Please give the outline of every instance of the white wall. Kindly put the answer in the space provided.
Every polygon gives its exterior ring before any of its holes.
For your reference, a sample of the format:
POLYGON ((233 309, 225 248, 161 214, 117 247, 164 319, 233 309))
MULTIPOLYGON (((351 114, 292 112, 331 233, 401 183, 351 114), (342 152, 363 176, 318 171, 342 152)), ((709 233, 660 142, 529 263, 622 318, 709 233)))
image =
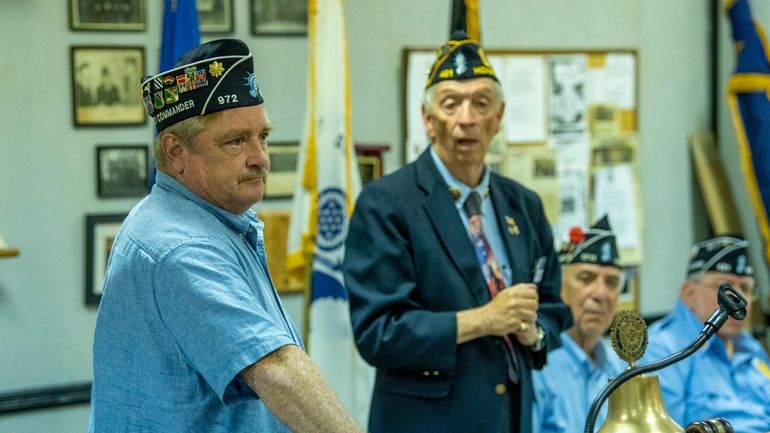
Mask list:
MULTIPOLYGON (((85 214, 127 212, 137 201, 130 199, 100 199, 96 197, 94 151, 96 144, 150 143, 151 126, 116 128, 77 128, 72 127, 69 50, 72 44, 117 44, 145 46, 149 72, 156 72, 160 37, 161 1, 149 0, 149 30, 144 32, 72 32, 67 25, 67 1, 5 0, 0 8, 0 58, 4 59, 0 99, 0 230, 10 245, 21 248, 21 257, 0 261, 0 391, 91 380, 91 347, 95 310, 83 305, 85 257, 85 214)), ((551 0, 547 2, 526 0, 481 0, 482 41, 487 48, 595 49, 608 48, 633 48, 639 50, 640 148, 646 255, 641 275, 641 309, 644 314, 664 312, 674 303, 696 225, 687 142, 689 133, 708 127, 708 16, 705 3, 675 2, 660 0, 551 0)), ((388 143, 393 150, 385 156, 386 171, 395 170, 401 160, 402 118, 402 47, 438 47, 448 36, 449 0, 348 0, 346 4, 353 98, 353 130, 355 142, 388 143)), ((276 125, 275 140, 299 140, 305 101, 306 41, 302 38, 258 38, 250 35, 246 0, 236 0, 235 36, 245 39, 255 54, 256 74, 266 97, 268 110, 276 125)), ((0 417, 0 431, 84 431, 88 411, 81 407, 0 417)), ((301 299, 296 296, 285 299, 296 322, 301 323, 301 299)), ((259 204, 256 209, 288 207, 288 201, 259 204)))

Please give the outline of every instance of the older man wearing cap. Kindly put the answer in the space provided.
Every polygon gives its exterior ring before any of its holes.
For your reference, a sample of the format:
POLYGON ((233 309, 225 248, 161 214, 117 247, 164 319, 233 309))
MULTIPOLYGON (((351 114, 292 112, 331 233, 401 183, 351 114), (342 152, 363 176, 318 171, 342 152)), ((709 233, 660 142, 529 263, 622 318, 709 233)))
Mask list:
POLYGON ((89 432, 141 431, 146 432, 360 432, 302 348, 301 339, 281 303, 267 272, 262 223, 250 208, 262 198, 269 167, 267 144, 271 128, 254 75, 252 54, 242 41, 227 39, 206 43, 184 54, 174 69, 143 79, 141 85, 148 114, 155 120, 158 135, 153 147, 159 170, 153 191, 133 209, 123 223, 111 250, 94 336, 94 378, 89 432))
MULTIPOLYGON (((550 352, 547 365, 533 374, 536 400, 533 413, 535 432, 552 433, 570 433, 581 431, 593 400, 610 379, 622 373, 624 365, 603 338, 616 311, 619 294, 623 284, 623 276, 619 263, 615 236, 610 227, 608 217, 604 216, 592 227, 585 232, 577 227, 570 230, 570 240, 562 249, 560 256, 562 263, 562 278, 561 297, 570 306, 575 324, 561 335, 562 347, 550 352)), ((597 423, 597 430, 606 415, 606 404, 597 423)))
MULTIPOLYGON (((665 403, 673 419, 683 426, 696 420, 723 417, 731 422, 736 432, 745 433, 770 432, 770 360, 759 342, 743 329, 744 322, 730 318, 719 331, 716 338, 709 340, 704 347, 688 358, 658 372, 665 403)), ((747 241, 736 236, 719 236, 699 243, 693 247, 689 263, 687 278, 681 286, 679 299, 671 312, 650 327, 647 353, 641 362, 658 360, 679 351, 694 340, 703 328, 704 323, 717 307, 717 287, 726 282, 742 292, 750 303, 755 294, 755 283, 751 266, 747 262, 747 241)))
POLYGON ((544 366, 547 350, 559 345, 558 334, 569 325, 570 313, 559 297, 560 270, 551 232, 538 195, 517 183, 491 172, 484 159, 493 136, 498 132, 504 108, 502 89, 481 47, 459 32, 440 50, 428 78, 423 105, 423 118, 432 145, 415 161, 395 173, 368 184, 359 197, 351 220, 343 269, 350 298, 351 317, 358 349, 377 370, 368 426, 371 432, 462 432, 531 432, 532 369, 544 366))

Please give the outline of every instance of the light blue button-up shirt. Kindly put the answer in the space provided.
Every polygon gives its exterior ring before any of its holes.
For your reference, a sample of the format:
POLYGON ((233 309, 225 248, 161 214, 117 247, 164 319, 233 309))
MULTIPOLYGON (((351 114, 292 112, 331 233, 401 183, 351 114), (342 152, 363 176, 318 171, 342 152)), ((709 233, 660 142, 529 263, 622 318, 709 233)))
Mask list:
POLYGON ((482 198, 482 223, 485 237, 489 243, 498 264, 503 271, 505 287, 511 286, 512 274, 508 256, 504 246, 493 205, 489 195, 490 174, 489 167, 485 167, 481 182, 476 187, 472 188, 454 176, 439 157, 431 145, 430 154, 441 176, 449 188, 455 188, 461 193, 454 203, 470 239, 470 230, 468 218, 463 208, 463 204, 471 191, 477 192, 482 198))
MULTIPOLYGON (((617 377, 626 366, 603 339, 594 349, 594 362, 565 330, 560 335, 563 346, 548 353, 547 365, 541 370, 533 372, 533 381, 535 396, 535 402, 533 406, 533 433, 574 433, 583 431, 587 416, 594 399, 613 377, 617 377)), ((607 414, 607 403, 605 402, 595 423, 595 431, 601 427, 607 414)))
MULTIPOLYGON (((737 433, 765 433, 770 431, 770 360, 759 342, 744 331, 735 339, 735 354, 729 359, 723 341, 715 336, 693 355, 653 374, 658 374, 665 404, 672 418, 683 427, 694 421, 722 417, 730 422, 737 433)), ((640 363, 656 361, 679 351, 694 341, 704 326, 694 313, 680 300, 669 314, 652 325, 649 330, 649 342, 647 351, 640 363)))
POLYGON ((268 275, 262 224, 251 210, 239 215, 232 214, 200 198, 170 176, 159 171, 152 193, 133 209, 120 229, 110 255, 94 338, 94 377, 89 432, 280 432, 289 430, 273 416, 258 397, 240 377, 239 372, 280 347, 291 344, 301 346, 299 335, 283 307, 268 275))

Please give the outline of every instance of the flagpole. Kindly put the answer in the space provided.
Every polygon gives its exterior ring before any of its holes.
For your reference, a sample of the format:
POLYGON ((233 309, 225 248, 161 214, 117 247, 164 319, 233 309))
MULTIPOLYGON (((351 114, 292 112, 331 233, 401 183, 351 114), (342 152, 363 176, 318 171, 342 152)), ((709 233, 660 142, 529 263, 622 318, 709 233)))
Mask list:
MULTIPOLYGON (((317 231, 315 217, 317 213, 317 189, 318 175, 317 171, 316 122, 316 39, 317 0, 308 0, 308 49, 309 53, 308 62, 308 91, 309 95, 307 108, 309 113, 306 146, 306 158, 303 170, 303 186, 308 187, 311 193, 310 204, 312 218, 309 223, 310 240, 311 248, 303 248, 304 256, 304 299, 302 333, 302 337, 305 344, 305 349, 309 354, 310 348, 310 317, 311 311, 310 306, 312 299, 312 282, 313 260, 315 248, 315 238, 317 231)), ((305 240, 301 237, 303 244, 305 240)))
POLYGON ((310 309, 312 290, 312 253, 307 253, 305 261, 306 265, 304 269, 304 286, 303 290, 304 296, 302 332, 302 338, 305 345, 305 349, 309 354, 310 348, 310 341, 309 337, 310 327, 310 309))

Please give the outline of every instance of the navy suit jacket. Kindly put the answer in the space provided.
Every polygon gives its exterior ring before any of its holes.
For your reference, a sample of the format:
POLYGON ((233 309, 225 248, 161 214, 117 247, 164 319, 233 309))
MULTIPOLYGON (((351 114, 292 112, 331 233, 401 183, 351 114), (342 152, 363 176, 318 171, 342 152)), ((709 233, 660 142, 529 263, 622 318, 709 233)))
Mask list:
MULTIPOLYGON (((501 415, 506 411, 504 394, 508 389, 505 347, 502 338, 489 336, 457 345, 456 312, 485 305, 491 298, 473 248, 446 184, 427 151, 413 163, 392 174, 371 183, 360 193, 350 224, 343 270, 350 301, 351 317, 357 346, 364 359, 377 370, 368 427, 372 433, 447 432, 498 433, 501 429, 501 415)), ((511 267, 513 283, 532 282, 534 261, 546 256, 545 276, 538 286, 539 298, 538 322, 546 332, 546 343, 549 350, 560 346, 559 333, 571 324, 572 319, 569 309, 560 299, 560 270, 550 228, 537 195, 514 181, 492 173, 490 179, 490 194, 511 267)), ((520 345, 513 337, 520 377, 520 423, 519 432, 530 432, 532 395, 531 369, 543 367, 547 351, 534 352, 520 345)))

